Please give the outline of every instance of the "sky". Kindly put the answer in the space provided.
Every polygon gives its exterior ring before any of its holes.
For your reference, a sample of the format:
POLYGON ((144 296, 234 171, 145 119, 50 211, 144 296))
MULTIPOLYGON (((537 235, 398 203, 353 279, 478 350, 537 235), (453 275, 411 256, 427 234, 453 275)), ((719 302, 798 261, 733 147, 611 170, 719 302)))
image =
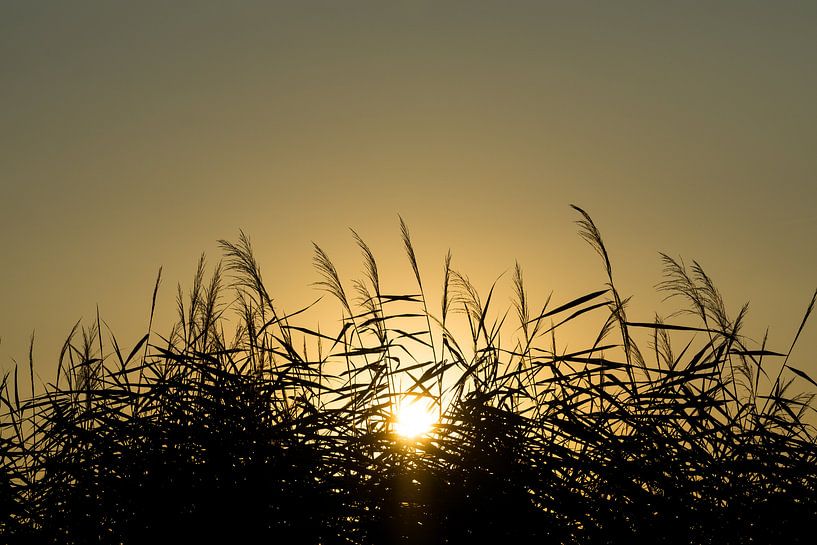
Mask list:
MULTIPOLYGON (((173 320, 176 283, 189 286, 200 252, 216 264, 219 239, 235 240, 241 228, 251 236, 271 294, 285 310, 296 310, 321 295, 311 284, 319 279, 311 264, 313 240, 334 259, 344 280, 359 276, 363 266, 348 227, 356 229, 379 257, 386 288, 402 289, 411 274, 401 249, 398 213, 408 222, 427 284, 440 286, 445 251, 484 293, 519 260, 536 307, 552 292, 557 302, 603 287, 605 269, 577 234, 571 202, 589 211, 605 237, 620 292, 633 296, 629 318, 646 321, 677 308, 654 290, 663 275, 659 252, 698 261, 716 282, 733 314, 748 300, 751 312, 745 333, 760 338, 769 325, 771 347, 786 350, 817 284, 817 9, 815 2, 189 2, 4 2, 0 6, 0 339, 0 370, 28 360, 28 339, 35 331, 35 365, 42 380, 52 381, 61 342, 78 319, 94 322, 97 308, 125 351, 145 332, 156 271, 163 267, 156 322, 159 331, 173 320)), ((801 369, 817 374, 817 326, 811 323, 792 359, 801 369)))

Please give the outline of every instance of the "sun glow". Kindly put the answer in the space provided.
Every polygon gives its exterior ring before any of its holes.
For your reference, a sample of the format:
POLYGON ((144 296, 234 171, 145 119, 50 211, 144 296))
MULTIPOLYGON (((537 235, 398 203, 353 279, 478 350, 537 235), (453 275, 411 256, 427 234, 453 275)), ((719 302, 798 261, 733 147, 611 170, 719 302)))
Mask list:
POLYGON ((433 401, 427 398, 409 397, 404 397, 395 409, 394 432, 406 439, 415 439, 430 432, 436 423, 437 417, 434 408, 433 401))

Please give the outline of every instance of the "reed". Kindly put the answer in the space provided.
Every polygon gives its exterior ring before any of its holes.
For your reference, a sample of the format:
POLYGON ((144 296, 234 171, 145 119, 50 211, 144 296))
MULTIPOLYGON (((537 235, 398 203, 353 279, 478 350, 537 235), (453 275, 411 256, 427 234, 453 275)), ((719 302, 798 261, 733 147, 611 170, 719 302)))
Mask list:
POLYGON ((514 269, 512 312, 497 311, 492 291, 482 295, 445 257, 441 313, 432 312, 408 228, 400 221, 403 243, 418 286, 415 293, 383 293, 375 255, 356 232, 352 234, 364 256, 364 277, 354 282, 352 299, 327 253, 315 246, 318 285, 336 300, 343 318, 335 332, 309 326, 309 306, 288 314, 275 307, 245 233, 235 242, 221 241, 225 259, 209 276, 203 256, 187 296, 179 287, 177 323, 162 335, 149 329, 127 354, 99 317, 89 328, 77 324, 64 344, 55 381, 35 390, 33 357, 29 363, 30 385, 26 393, 18 368, 2 377, 0 395, 0 537, 7 543, 281 542, 310 544, 463 543, 504 539, 512 543, 801 543, 817 523, 817 452, 810 394, 796 393, 817 384, 789 358, 817 299, 816 291, 790 347, 782 353, 750 340, 741 331, 747 307, 731 318, 714 283, 701 266, 662 256, 667 276, 660 286, 694 321, 630 321, 600 232, 587 212, 578 208, 580 233, 600 256, 609 282, 568 301, 546 302, 533 313, 519 265, 514 269), (432 400, 439 419, 432 432, 409 441, 394 435, 394 407, 405 397, 432 400), (571 324, 586 325, 585 346, 567 352, 559 346, 558 334, 571 324))

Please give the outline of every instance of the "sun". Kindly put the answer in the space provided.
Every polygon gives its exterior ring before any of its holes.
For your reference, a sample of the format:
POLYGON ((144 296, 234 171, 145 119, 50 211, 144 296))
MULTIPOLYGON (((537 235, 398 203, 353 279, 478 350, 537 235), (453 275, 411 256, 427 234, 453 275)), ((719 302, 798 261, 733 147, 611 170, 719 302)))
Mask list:
POLYGON ((421 397, 407 397, 402 399, 395 409, 394 432, 400 436, 407 439, 415 439, 432 431, 437 419, 434 409, 434 405, 432 399, 421 397))

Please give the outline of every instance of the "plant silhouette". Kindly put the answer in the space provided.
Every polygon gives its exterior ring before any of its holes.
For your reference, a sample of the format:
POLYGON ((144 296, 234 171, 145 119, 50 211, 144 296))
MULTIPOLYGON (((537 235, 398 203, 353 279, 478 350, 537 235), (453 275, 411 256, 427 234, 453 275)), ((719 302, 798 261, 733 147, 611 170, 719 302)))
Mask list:
POLYGON ((127 354, 99 318, 89 328, 76 325, 64 345, 55 382, 26 393, 18 368, 4 376, 0 390, 0 535, 6 543, 295 543, 312 544, 534 542, 578 544, 625 543, 802 543, 817 523, 817 457, 810 395, 792 393, 795 387, 816 385, 788 357, 815 304, 816 292, 788 351, 781 354, 741 335, 746 306, 731 319, 717 289, 701 267, 663 256, 667 276, 660 286, 695 317, 695 325, 629 321, 599 230, 586 212, 578 207, 580 235, 600 254, 609 282, 603 288, 531 312, 520 267, 515 269, 513 315, 494 311, 493 288, 484 300, 465 275, 451 269, 450 253, 445 262, 440 313, 430 310, 409 230, 401 220, 402 239, 417 283, 415 293, 384 294, 374 255, 360 236, 352 232, 365 258, 364 276, 348 293, 326 252, 315 246, 319 286, 337 301, 344 318, 335 332, 308 327, 299 321, 308 308, 287 315, 274 305, 247 237, 221 242, 225 258, 208 279, 202 257, 187 296, 179 288, 177 324, 163 336, 149 330, 127 354), (431 434, 407 441, 393 434, 393 406, 405 394, 432 399, 440 417, 431 434), (587 343, 569 353, 559 348, 559 333, 581 322, 587 343))

